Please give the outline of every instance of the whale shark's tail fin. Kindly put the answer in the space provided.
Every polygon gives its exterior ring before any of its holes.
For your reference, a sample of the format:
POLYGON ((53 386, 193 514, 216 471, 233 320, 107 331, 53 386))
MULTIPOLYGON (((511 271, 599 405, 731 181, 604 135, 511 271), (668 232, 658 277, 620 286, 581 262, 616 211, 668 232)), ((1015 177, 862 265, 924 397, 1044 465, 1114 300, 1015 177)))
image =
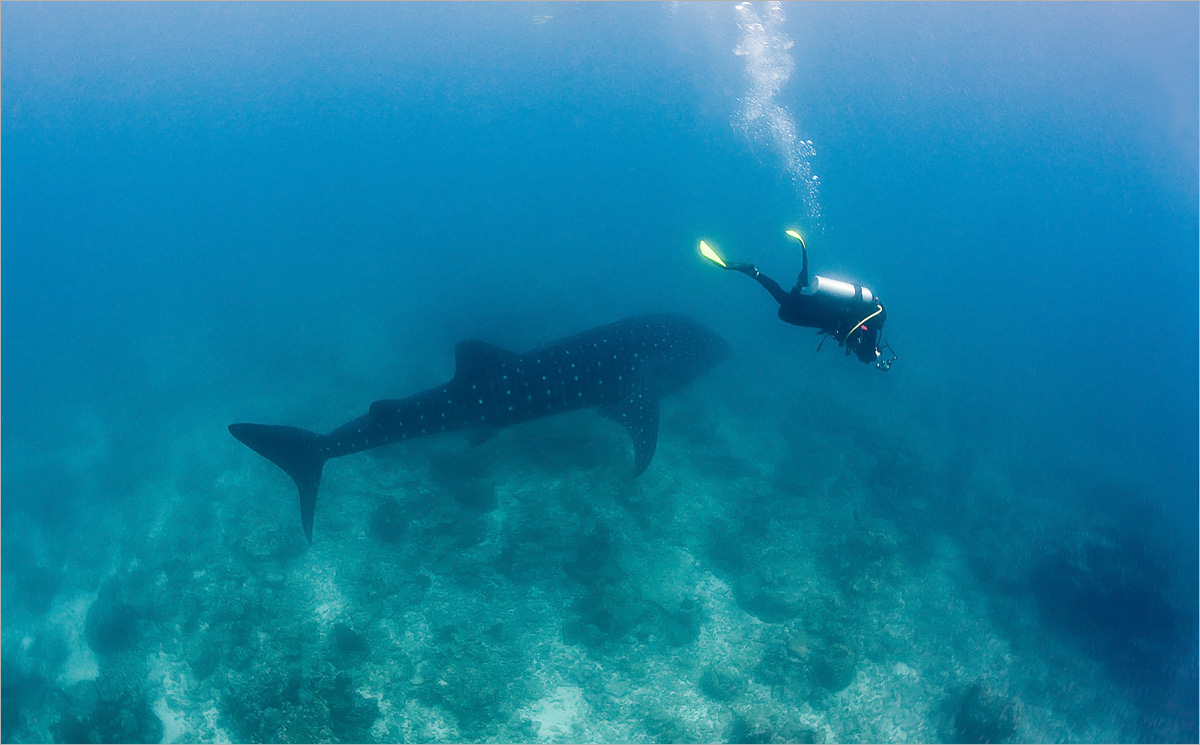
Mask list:
POLYGON ((316 500, 324 464, 327 459, 320 451, 319 446, 323 436, 298 428, 286 426, 238 423, 229 425, 228 429, 234 437, 282 469, 291 477, 298 487, 303 528, 307 539, 311 545, 316 500))

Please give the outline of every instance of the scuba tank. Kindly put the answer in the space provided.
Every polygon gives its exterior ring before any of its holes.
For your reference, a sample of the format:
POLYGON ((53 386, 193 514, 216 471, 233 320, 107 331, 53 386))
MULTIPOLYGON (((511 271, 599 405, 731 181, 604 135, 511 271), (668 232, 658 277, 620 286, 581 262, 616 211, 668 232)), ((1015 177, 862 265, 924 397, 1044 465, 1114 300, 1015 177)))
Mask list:
POLYGON ((860 285, 813 275, 808 288, 812 294, 845 301, 853 301, 871 304, 876 299, 871 290, 860 285))

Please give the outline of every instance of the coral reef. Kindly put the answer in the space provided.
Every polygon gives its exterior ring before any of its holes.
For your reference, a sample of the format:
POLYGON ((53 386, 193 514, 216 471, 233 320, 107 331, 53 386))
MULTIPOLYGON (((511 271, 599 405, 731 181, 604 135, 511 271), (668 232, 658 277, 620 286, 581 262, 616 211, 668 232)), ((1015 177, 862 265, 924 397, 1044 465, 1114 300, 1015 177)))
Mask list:
POLYGON ((946 741, 968 743, 1003 743, 1015 733, 1020 716, 1020 706, 1018 702, 994 690, 982 683, 975 683, 954 697, 950 708, 951 714, 946 741))

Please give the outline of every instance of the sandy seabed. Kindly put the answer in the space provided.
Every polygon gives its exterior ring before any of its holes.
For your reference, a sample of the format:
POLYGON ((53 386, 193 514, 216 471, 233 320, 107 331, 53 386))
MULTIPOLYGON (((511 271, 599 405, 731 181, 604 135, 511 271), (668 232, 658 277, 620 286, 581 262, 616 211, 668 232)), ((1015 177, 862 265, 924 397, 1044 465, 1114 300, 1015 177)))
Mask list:
POLYGON ((1063 480, 1017 471, 1018 457, 968 447, 915 425, 901 432, 863 418, 830 428, 818 405, 779 411, 723 402, 709 378, 664 403, 658 455, 641 479, 628 479, 632 450, 622 429, 588 411, 517 426, 475 448, 453 435, 409 442, 333 462, 326 468, 312 546, 303 541, 292 483, 217 427, 189 430, 169 444, 167 466, 146 477, 93 477, 105 447, 52 455, 6 451, 3 604, 3 739, 7 741, 337 741, 742 742, 1119 741, 1196 739, 1196 631, 1194 566, 1175 563, 1170 548, 1154 541, 1159 519, 1119 489, 1098 507, 1094 483, 1064 494, 1063 480), (13 495, 34 485, 82 494, 66 513, 27 507, 13 495))

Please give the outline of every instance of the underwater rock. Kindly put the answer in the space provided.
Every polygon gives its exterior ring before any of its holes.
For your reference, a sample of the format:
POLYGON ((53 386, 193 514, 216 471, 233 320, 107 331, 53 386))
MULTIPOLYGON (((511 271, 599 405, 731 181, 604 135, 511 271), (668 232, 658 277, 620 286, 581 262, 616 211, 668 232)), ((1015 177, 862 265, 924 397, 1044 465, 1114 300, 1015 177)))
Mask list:
POLYGON ((1019 704, 1015 700, 992 690, 981 683, 973 684, 953 705, 953 720, 948 740, 952 742, 973 743, 1000 743, 1014 734, 1019 716, 1019 704))
MULTIPOLYGON (((450 536, 454 539, 451 545, 458 549, 468 549, 478 546, 489 538, 490 521, 487 516, 458 516, 440 524, 432 533, 450 536)), ((473 559, 472 563, 479 565, 478 559, 473 559)), ((466 558, 465 554, 460 554, 460 558, 466 558)))
POLYGON ((564 635, 571 643, 580 643, 599 650, 612 643, 664 643, 672 647, 682 647, 694 642, 699 634, 702 623, 702 614, 693 601, 685 601, 677 608, 665 608, 644 598, 637 586, 627 580, 591 588, 571 604, 576 616, 564 625, 564 635))
POLYGON ((89 645, 94 652, 101 655, 110 655, 129 650, 141 640, 140 624, 142 615, 137 608, 127 601, 125 594, 115 580, 108 580, 102 586, 97 598, 88 611, 85 622, 85 636, 89 645))
POLYGON ((694 586, 683 578, 688 576, 682 552, 666 551, 650 557, 637 556, 629 569, 622 568, 613 551, 609 528, 602 523, 578 542, 574 558, 563 564, 563 572, 587 589, 572 605, 577 616, 565 628, 567 636, 590 646, 601 646, 607 641, 617 641, 628 635, 641 642, 663 642, 674 647, 686 646, 697 639, 702 623, 702 609, 694 596, 694 586))
POLYGON ((594 585, 616 581, 624 574, 614 562, 609 528, 605 523, 598 523, 590 534, 580 539, 575 549, 575 557, 563 563, 563 570, 572 579, 584 585, 594 585))
POLYGON ((812 660, 811 666, 812 680, 818 686, 830 692, 837 692, 847 687, 854 679, 857 671, 855 655, 845 644, 837 643, 829 646, 812 660))
POLYGON ((260 674, 248 674, 243 683, 232 685, 224 698, 224 714, 229 720, 237 740, 261 742, 276 742, 289 741, 285 731, 291 726, 292 739, 296 738, 298 731, 292 715, 296 708, 312 708, 299 706, 302 698, 310 701, 313 697, 310 691, 304 691, 307 679, 301 671, 292 666, 272 667, 264 668, 260 674))
POLYGON ((463 612, 459 617, 435 631, 432 652, 418 663, 417 697, 429 704, 442 707, 454 717, 464 738, 472 740, 495 739, 500 726, 509 721, 530 694, 526 672, 527 661, 521 657, 510 626, 502 623, 480 624, 478 618, 463 612))
POLYGON ((373 561, 362 566, 359 585, 364 591, 364 600, 372 602, 382 602, 393 608, 402 608, 416 605, 422 602, 432 582, 430 575, 423 571, 417 554, 385 551, 373 561))
POLYGON ((769 685, 780 687, 794 694, 804 695, 808 693, 835 693, 847 687, 854 679, 857 672, 857 656, 847 645, 836 636, 822 640, 810 640, 801 628, 785 629, 768 642, 768 647, 755 671, 758 678, 769 685))
POLYGON ((735 577, 748 568, 752 558, 743 536, 734 526, 723 520, 716 520, 709 526, 708 537, 705 555, 718 569, 735 577))
POLYGON ((683 647, 695 642, 699 635, 703 620, 703 616, 696 603, 690 599, 683 599, 675 609, 656 605, 651 607, 649 615, 650 627, 648 633, 661 638, 671 647, 683 647))
POLYGON ((20 737, 23 712, 34 712, 57 706, 61 691, 39 675, 28 674, 6 659, 0 665, 0 741, 11 742, 19 740, 35 741, 27 732, 25 737, 20 737))
POLYGON ((430 488, 439 495, 437 502, 442 503, 447 496, 457 505, 467 511, 477 513, 489 512, 498 506, 498 496, 490 475, 493 470, 492 458, 486 453, 474 450, 469 454, 437 450, 428 459, 430 488))
POLYGON ((193 648, 189 663, 192 671, 198 680, 203 681, 213 674, 219 666, 222 660, 219 645, 211 644, 198 644, 193 648))
POLYGON ((745 690, 745 675, 735 666, 730 664, 716 663, 705 668, 700 679, 700 688, 709 698, 719 702, 727 702, 733 700, 745 690))
POLYGON ((693 741, 695 737, 688 730, 684 722, 679 718, 673 715, 660 705, 656 705, 644 718, 643 722, 651 742, 660 743, 680 743, 693 741))
POLYGON ((755 677, 769 686, 796 689, 807 685, 806 675, 807 665, 811 651, 804 639, 802 631, 792 639, 786 630, 781 633, 773 633, 769 639, 763 639, 767 646, 755 670, 755 677))
POLYGON ((67 717, 59 724, 57 740, 68 742, 101 743, 152 743, 161 742, 164 730, 162 722, 145 700, 135 702, 102 700, 88 717, 67 717))
POLYGON ((62 715, 53 729, 54 739, 60 742, 100 743, 154 743, 163 741, 164 729, 161 719, 156 715, 144 693, 124 672, 118 671, 91 682, 71 688, 71 696, 65 697, 62 715))
POLYGON ((333 630, 334 647, 342 664, 356 664, 368 656, 370 649, 365 639, 346 623, 338 623, 333 630))
POLYGON ((408 527, 410 519, 403 511, 398 501, 392 497, 385 497, 376 507, 371 516, 369 523, 369 533, 376 541, 387 544, 401 544, 404 540, 408 527))
POLYGON ((762 552, 743 569, 733 572, 728 581, 740 606, 760 620, 766 623, 786 623, 802 615, 812 617, 815 603, 828 604, 830 599, 823 596, 814 581, 811 568, 797 562, 784 549, 768 549, 762 552))
POLYGON ((573 603, 573 609, 578 617, 564 629, 589 646, 602 646, 604 642, 620 639, 634 630, 649 608, 629 582, 616 582, 591 589, 573 603))
POLYGON ((1067 545, 1061 552, 1043 559, 1033 570, 1030 581, 1043 619, 1083 643, 1084 647, 1124 681, 1155 691, 1168 679, 1177 659, 1195 640, 1194 600, 1189 614, 1176 607, 1176 601, 1166 594, 1174 584, 1165 555, 1148 539, 1133 532, 1113 535, 1089 535, 1067 545))
POLYGON ((370 730, 379 715, 378 702, 374 699, 365 697, 355 690, 355 686, 349 675, 343 672, 338 674, 322 693, 328 707, 331 730, 340 741, 365 742, 369 740, 370 730))
POLYGON ((247 520, 235 535, 234 542, 238 553, 252 565, 262 567, 267 559, 282 564, 303 555, 306 545, 302 538, 298 539, 295 531, 290 524, 274 520, 261 521, 247 520))
POLYGON ((735 717, 728 741, 732 743, 789 743, 812 744, 824 742, 824 733, 788 719, 772 719, 758 712, 740 714, 735 717))
POLYGON ((803 583, 791 582, 786 578, 770 573, 761 576, 753 574, 740 577, 736 580, 733 586, 736 599, 743 609, 765 623, 781 623, 793 619, 805 609, 807 597, 810 593, 803 583))
POLYGON ((293 664, 263 666, 250 675, 233 679, 223 701, 225 713, 238 740, 258 742, 365 742, 371 739, 370 730, 378 716, 378 704, 376 700, 362 696, 350 675, 327 662, 313 668, 293 664))

